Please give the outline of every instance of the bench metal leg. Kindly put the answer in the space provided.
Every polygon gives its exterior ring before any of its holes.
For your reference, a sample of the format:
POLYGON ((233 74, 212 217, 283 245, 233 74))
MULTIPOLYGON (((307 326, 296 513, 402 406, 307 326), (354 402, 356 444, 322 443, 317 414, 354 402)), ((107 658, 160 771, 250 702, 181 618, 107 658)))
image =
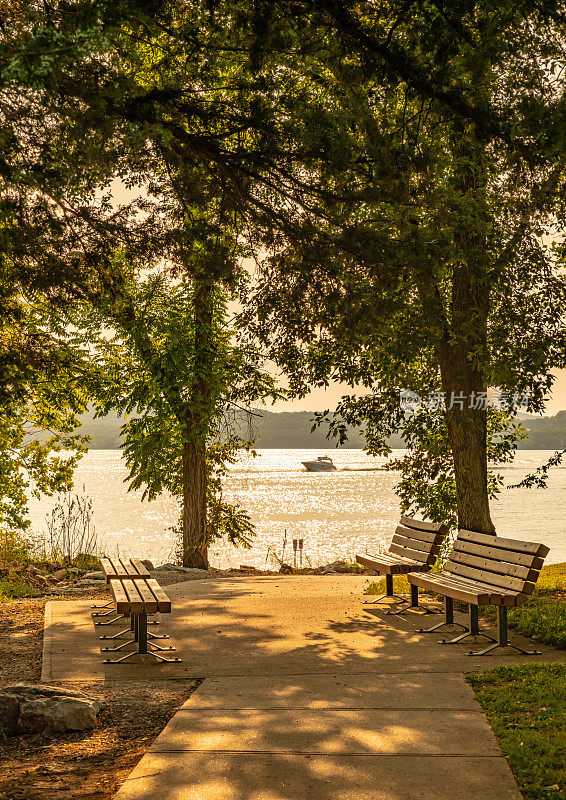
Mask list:
POLYGON ((132 630, 133 629, 129 628, 112 635, 101 635, 98 639, 105 640, 110 640, 117 639, 121 638, 124 634, 132 634, 132 630))
MULTIPOLYGON (((103 605, 92 605, 91 608, 96 609, 105 609, 113 607, 114 603, 112 599, 105 604, 103 605)), ((103 614, 93 614, 93 616, 103 616, 103 614)))
MULTIPOLYGON (((105 640, 110 640, 122 638, 121 637, 126 634, 133 634, 134 638, 133 641, 135 641, 135 615, 130 615, 131 617, 130 627, 113 635, 101 635, 98 639, 105 640)), ((151 639, 168 639, 170 635, 164 634, 155 634, 148 631, 147 636, 151 639)), ((149 619, 147 624, 151 624, 150 623, 149 619)))
MULTIPOLYGON (((95 626, 105 626, 114 624, 116 622, 127 618, 127 615, 123 614, 117 614, 113 619, 105 621, 99 621, 95 619, 93 621, 95 626)), ((115 614, 115 611, 111 612, 115 614)))
MULTIPOLYGON (((108 605, 112 607, 109 611, 101 612, 91 612, 92 619, 100 618, 104 618, 116 613, 113 602, 108 605)), ((106 606, 100 607, 105 608, 106 606)))
POLYGON ((149 641, 147 626, 148 622, 146 613, 132 614, 132 629, 134 633, 134 639, 124 642, 119 646, 115 648, 102 648, 103 651, 111 651, 119 650, 128 645, 137 643, 137 650, 127 654, 116 660, 104 659, 102 663, 111 664, 115 664, 122 663, 133 656, 138 654, 145 655, 149 655, 161 661, 168 662, 181 662, 180 658, 166 658, 153 650, 174 650, 174 647, 162 647, 149 641))
POLYGON ((479 619, 478 606, 474 604, 469 604, 469 629, 455 638, 448 640, 441 640, 439 644, 452 644, 460 642, 470 636, 483 636, 491 641, 496 641, 492 637, 484 633, 479 631, 479 619))
POLYGON ((393 591, 393 575, 389 574, 385 574, 386 592, 379 596, 370 600, 362 600, 363 604, 374 604, 379 602, 386 598, 390 598, 395 597, 400 600, 404 602, 404 598, 398 595, 395 595, 393 591))
POLYGON ((534 650, 526 650, 508 642, 508 624, 507 607, 503 606, 497 606, 498 624, 498 640, 493 644, 483 650, 475 652, 469 651, 467 656, 482 656, 487 654, 498 648, 502 648, 509 647, 516 650, 522 654, 531 655, 540 654, 542 651, 534 650))
POLYGON ((410 584, 411 596, 410 602, 406 603, 405 607, 395 610, 391 610, 385 611, 386 615, 401 615, 412 609, 417 609, 424 614, 432 614, 436 613, 419 605, 418 587, 414 584, 410 584))
POLYGON ((427 629, 421 628, 416 631, 421 633, 425 632, 428 633, 433 632, 445 626, 449 626, 456 625, 460 627, 465 631, 468 631, 468 628, 462 624, 454 621, 454 612, 453 599, 445 596, 445 607, 444 620, 436 625, 427 629))

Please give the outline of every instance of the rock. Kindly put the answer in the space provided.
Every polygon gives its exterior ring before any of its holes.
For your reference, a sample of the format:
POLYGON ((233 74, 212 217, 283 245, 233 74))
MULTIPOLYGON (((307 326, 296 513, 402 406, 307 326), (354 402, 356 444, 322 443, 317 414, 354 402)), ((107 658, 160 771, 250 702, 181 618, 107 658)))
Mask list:
POLYGON ((152 571, 154 570, 154 566, 153 564, 150 560, 146 559, 142 559, 141 562, 144 565, 148 571, 152 571))
POLYGON ((196 577, 203 577, 207 575, 207 570, 197 568, 185 567, 168 563, 163 565, 158 566, 154 571, 157 572, 168 571, 179 572, 190 575, 196 577))
POLYGON ((14 735, 17 731, 17 725, 19 713, 19 702, 17 698, 9 694, 0 693, 0 728, 8 735, 14 735))
POLYGON ((96 580, 105 580, 105 576, 103 572, 101 571, 94 571, 92 572, 87 572, 84 577, 85 579, 96 580))
POLYGON ((98 587, 105 586, 106 584, 105 580, 94 580, 83 578, 76 582, 75 587, 98 587))
POLYGON ((48 729, 57 732, 92 729, 96 722, 96 717, 103 705, 96 699, 77 691, 55 687, 24 684, 18 684, 13 686, 9 686, 0 691, 0 724, 6 733, 15 733, 38 732, 48 729))
POLYGON ((51 594, 64 595, 68 594, 73 595, 79 595, 83 593, 83 589, 72 586, 66 585, 60 586, 56 585, 58 586, 52 588, 51 594))
POLYGON ((167 563, 162 565, 157 566, 154 571, 172 571, 183 572, 185 568, 178 566, 180 565, 175 565, 171 563, 167 563))
POLYGON ((57 580, 59 581, 65 579, 69 577, 69 573, 67 569, 60 569, 53 573, 53 577, 57 580))

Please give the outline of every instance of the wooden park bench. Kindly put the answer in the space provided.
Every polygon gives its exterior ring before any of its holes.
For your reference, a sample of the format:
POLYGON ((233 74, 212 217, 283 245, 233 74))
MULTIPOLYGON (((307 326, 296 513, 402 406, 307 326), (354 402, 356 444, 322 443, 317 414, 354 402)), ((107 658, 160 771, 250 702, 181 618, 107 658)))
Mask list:
POLYGON ((536 654, 541 651, 526 651, 508 642, 507 608, 524 604, 533 593, 538 576, 549 548, 542 544, 498 537, 465 530, 460 530, 449 558, 442 572, 435 574, 423 575, 410 573, 407 578, 412 585, 435 592, 445 597, 445 620, 425 632, 432 632, 445 625, 458 625, 465 629, 463 634, 442 643, 449 644, 461 641, 469 636, 484 636, 494 643, 479 652, 468 652, 468 655, 484 655, 499 647, 511 647, 524 654, 536 654), (480 632, 478 624, 478 606, 497 605, 498 613, 498 635, 497 639, 480 632), (454 623, 453 600, 463 601, 469 605, 469 626, 454 623))
MULTIPOLYGON (((385 576, 386 592, 368 603, 377 603, 385 598, 394 597, 403 600, 405 599, 393 593, 393 575, 404 575, 415 572, 421 573, 430 571, 438 556, 449 529, 444 524, 427 522, 404 516, 400 519, 388 551, 377 555, 356 555, 357 562, 385 576)), ((405 608, 389 613, 401 614, 408 608, 418 608, 418 587, 411 585, 411 596, 409 604, 405 608)))
MULTIPOLYGON (((105 577, 107 586, 108 586, 111 578, 129 578, 134 579, 150 577, 150 573, 139 559, 111 558, 105 557, 101 559, 101 570, 105 577)), ((126 615, 121 614, 116 616, 115 604, 113 599, 104 605, 93 605, 92 608, 96 610, 91 613, 96 625, 110 625, 126 615), (107 617, 114 617, 106 621, 107 617)))
POLYGON ((116 614, 113 619, 101 622, 95 620, 95 624, 102 625, 111 624, 122 618, 130 617, 130 627, 111 636, 100 636, 101 639, 119 639, 126 635, 130 638, 115 647, 103 647, 102 652, 118 652, 133 643, 137 644, 137 650, 129 653, 115 660, 105 659, 103 663, 114 664, 123 662, 137 654, 150 655, 161 661, 170 662, 179 662, 180 658, 167 658, 156 651, 170 651, 176 649, 171 646, 166 647, 155 644, 154 639, 168 639, 167 634, 156 634, 148 632, 148 615, 154 615, 158 613, 171 613, 171 601, 157 581, 151 577, 144 565, 137 559, 115 559, 105 558, 100 561, 112 598, 112 610, 101 615, 116 614))

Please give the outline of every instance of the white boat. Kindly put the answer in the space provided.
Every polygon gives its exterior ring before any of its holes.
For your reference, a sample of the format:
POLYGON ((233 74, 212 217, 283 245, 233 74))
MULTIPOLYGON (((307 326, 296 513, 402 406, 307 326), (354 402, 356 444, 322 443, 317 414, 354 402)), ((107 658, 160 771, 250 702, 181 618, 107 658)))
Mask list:
POLYGON ((337 471, 337 468, 334 464, 331 458, 327 456, 319 456, 316 461, 305 461, 301 462, 309 472, 337 471))

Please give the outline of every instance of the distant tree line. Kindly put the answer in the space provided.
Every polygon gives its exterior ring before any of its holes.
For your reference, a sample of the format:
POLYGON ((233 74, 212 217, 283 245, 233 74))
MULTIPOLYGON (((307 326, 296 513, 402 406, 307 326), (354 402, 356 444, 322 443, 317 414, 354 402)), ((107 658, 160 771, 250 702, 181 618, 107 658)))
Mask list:
MULTIPOLYGON (((327 449, 337 444, 328 440, 324 429, 318 428, 312 432, 312 422, 315 412, 270 412, 265 410, 255 412, 253 422, 255 447, 262 449, 279 448, 310 449, 327 449)), ((554 450, 566 448, 566 411, 562 411, 551 417, 531 417, 521 414, 521 423, 528 433, 527 437, 519 442, 518 450, 554 450)), ((79 418, 80 426, 77 432, 89 438, 88 447, 92 449, 119 449, 124 440, 119 433, 124 420, 111 411, 106 417, 95 418, 92 412, 87 412, 79 418)), ((349 431, 347 440, 343 446, 347 449, 364 449, 366 442, 363 432, 358 431, 349 431)), ((406 447, 403 439, 397 435, 388 438, 388 445, 394 449, 406 447)), ((243 437, 247 432, 248 420, 242 420, 240 433, 243 437)))

